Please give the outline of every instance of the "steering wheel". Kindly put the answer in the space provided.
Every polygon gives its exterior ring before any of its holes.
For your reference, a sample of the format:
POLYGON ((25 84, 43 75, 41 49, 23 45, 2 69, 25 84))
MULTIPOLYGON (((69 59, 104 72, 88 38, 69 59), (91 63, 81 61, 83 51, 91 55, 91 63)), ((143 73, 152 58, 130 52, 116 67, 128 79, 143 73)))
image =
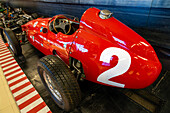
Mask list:
POLYGON ((71 31, 71 24, 68 18, 62 15, 61 16, 58 16, 54 19, 54 21, 53 21, 53 28, 54 28, 54 30, 58 33, 59 31, 56 29, 59 28, 62 29, 63 32, 64 32, 64 34, 66 34, 67 35, 71 31), (69 28, 68 31, 66 32, 66 29, 65 28, 66 25, 69 25, 69 28), (56 22, 56 20, 58 19, 59 23, 56 22), (67 21, 64 20, 63 19, 66 19, 67 21), (61 18, 61 19, 58 19, 58 18, 61 18), (62 18, 61 17, 62 17, 62 18))

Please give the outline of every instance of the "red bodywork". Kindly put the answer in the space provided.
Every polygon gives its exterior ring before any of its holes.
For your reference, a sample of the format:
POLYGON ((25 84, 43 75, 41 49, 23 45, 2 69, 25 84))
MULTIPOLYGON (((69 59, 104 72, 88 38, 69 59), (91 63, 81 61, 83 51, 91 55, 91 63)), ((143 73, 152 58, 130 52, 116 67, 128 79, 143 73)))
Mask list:
POLYGON ((28 40, 34 46, 39 50, 46 55, 50 55, 53 54, 53 50, 56 50, 59 57, 69 66, 69 59, 70 57, 74 58, 78 60, 82 63, 84 72, 87 80, 101 84, 111 86, 124 88, 128 88, 137 89, 144 88, 152 84, 156 80, 160 73, 162 68, 161 64, 154 50, 150 44, 144 39, 139 35, 128 27, 113 17, 106 19, 100 19, 99 14, 100 10, 95 8, 89 8, 82 16, 78 29, 71 35, 66 35, 60 32, 57 35, 49 30, 49 25, 50 21, 53 21, 53 18, 40 18, 33 20, 22 26, 22 30, 26 31, 28 40), (42 33, 42 28, 48 28, 48 33, 42 33))

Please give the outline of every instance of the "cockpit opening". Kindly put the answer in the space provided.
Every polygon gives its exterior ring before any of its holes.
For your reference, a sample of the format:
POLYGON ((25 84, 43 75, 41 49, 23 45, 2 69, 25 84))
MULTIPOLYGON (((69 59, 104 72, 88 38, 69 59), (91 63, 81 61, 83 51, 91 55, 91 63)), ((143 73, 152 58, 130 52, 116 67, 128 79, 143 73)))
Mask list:
POLYGON ((59 16, 54 17, 50 20, 49 25, 49 27, 50 31, 51 31, 56 34, 59 32, 63 32, 61 33, 68 35, 72 35, 79 27, 79 19, 76 17, 69 15, 64 16, 66 15, 61 15, 59 16))

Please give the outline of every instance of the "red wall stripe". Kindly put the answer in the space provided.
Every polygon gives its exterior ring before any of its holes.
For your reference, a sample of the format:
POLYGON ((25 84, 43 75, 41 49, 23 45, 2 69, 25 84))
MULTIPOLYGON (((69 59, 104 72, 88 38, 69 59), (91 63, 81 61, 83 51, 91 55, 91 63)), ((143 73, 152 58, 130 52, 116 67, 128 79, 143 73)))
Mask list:
POLYGON ((16 63, 17 62, 14 62, 10 63, 4 66, 0 66, 3 68, 4 68, 16 63))
MULTIPOLYGON (((7 63, 11 61, 14 61, 16 59, 11 59, 4 62, 1 62, 0 64, 2 65, 7 63)), ((0 57, 1 57, 1 56, 0 55, 0 57)))
POLYGON ((12 54, 9 52, 8 54, 2 55, 2 54, 1 52, 1 57, 2 57, 12 54))
POLYGON ((7 69, 2 70, 5 72, 6 72, 12 69, 19 67, 19 65, 15 65, 7 69))
POLYGON ((19 107, 22 111, 22 109, 30 104, 36 100, 40 98, 39 94, 36 95, 26 101, 17 107, 19 107))
POLYGON ((17 72, 21 70, 21 68, 14 70, 11 72, 7 74, 5 74, 6 77, 17 72))
POLYGON ((46 102, 43 102, 41 103, 29 111, 28 113, 36 113, 37 112, 46 106, 45 103, 46 102))
POLYGON ((34 89, 36 88, 32 88, 30 89, 25 92, 21 94, 16 97, 15 98, 16 102, 17 101, 22 98, 26 96, 36 90, 34 89))
POLYGON ((7 81, 9 81, 20 76, 24 74, 24 72, 21 72, 19 73, 14 76, 7 79, 7 81))
POLYGON ((18 87, 13 90, 12 89, 12 93, 14 93, 20 90, 21 89, 22 89, 31 84, 32 83, 28 82, 18 87))
POLYGON ((20 82, 21 82, 27 79, 26 75, 25 77, 23 77, 20 79, 10 84, 9 83, 9 87, 11 87, 19 83, 20 82))
MULTIPOLYGON (((8 56, 8 57, 1 59, 0 60, 1 61, 11 58, 11 56, 8 56)), ((5 56, 7 56, 6 54, 5 56)))

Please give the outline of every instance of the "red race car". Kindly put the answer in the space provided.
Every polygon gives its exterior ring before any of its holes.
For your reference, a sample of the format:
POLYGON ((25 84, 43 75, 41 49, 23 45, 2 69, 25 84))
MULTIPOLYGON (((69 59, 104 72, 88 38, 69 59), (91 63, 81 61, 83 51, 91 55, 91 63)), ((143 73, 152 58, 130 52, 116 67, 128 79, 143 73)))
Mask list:
MULTIPOLYGON (((150 44, 138 34, 122 23, 113 17, 111 12, 107 10, 100 10, 96 8, 88 8, 84 13, 81 18, 80 22, 76 17, 67 15, 57 15, 51 18, 40 18, 30 21, 24 25, 21 26, 23 33, 25 33, 30 43, 47 56, 41 58, 38 64, 38 72, 43 82, 47 89, 50 93, 52 97, 61 108, 67 111, 73 110, 77 106, 81 99, 80 89, 77 82, 78 79, 85 79, 99 84, 116 87, 122 88, 126 88, 137 89, 144 88, 152 84, 156 80, 160 73, 162 68, 161 64, 154 50, 150 44)), ((15 46, 9 38, 9 44, 12 48, 15 54, 21 54, 21 51, 17 52, 17 50, 15 46)))

